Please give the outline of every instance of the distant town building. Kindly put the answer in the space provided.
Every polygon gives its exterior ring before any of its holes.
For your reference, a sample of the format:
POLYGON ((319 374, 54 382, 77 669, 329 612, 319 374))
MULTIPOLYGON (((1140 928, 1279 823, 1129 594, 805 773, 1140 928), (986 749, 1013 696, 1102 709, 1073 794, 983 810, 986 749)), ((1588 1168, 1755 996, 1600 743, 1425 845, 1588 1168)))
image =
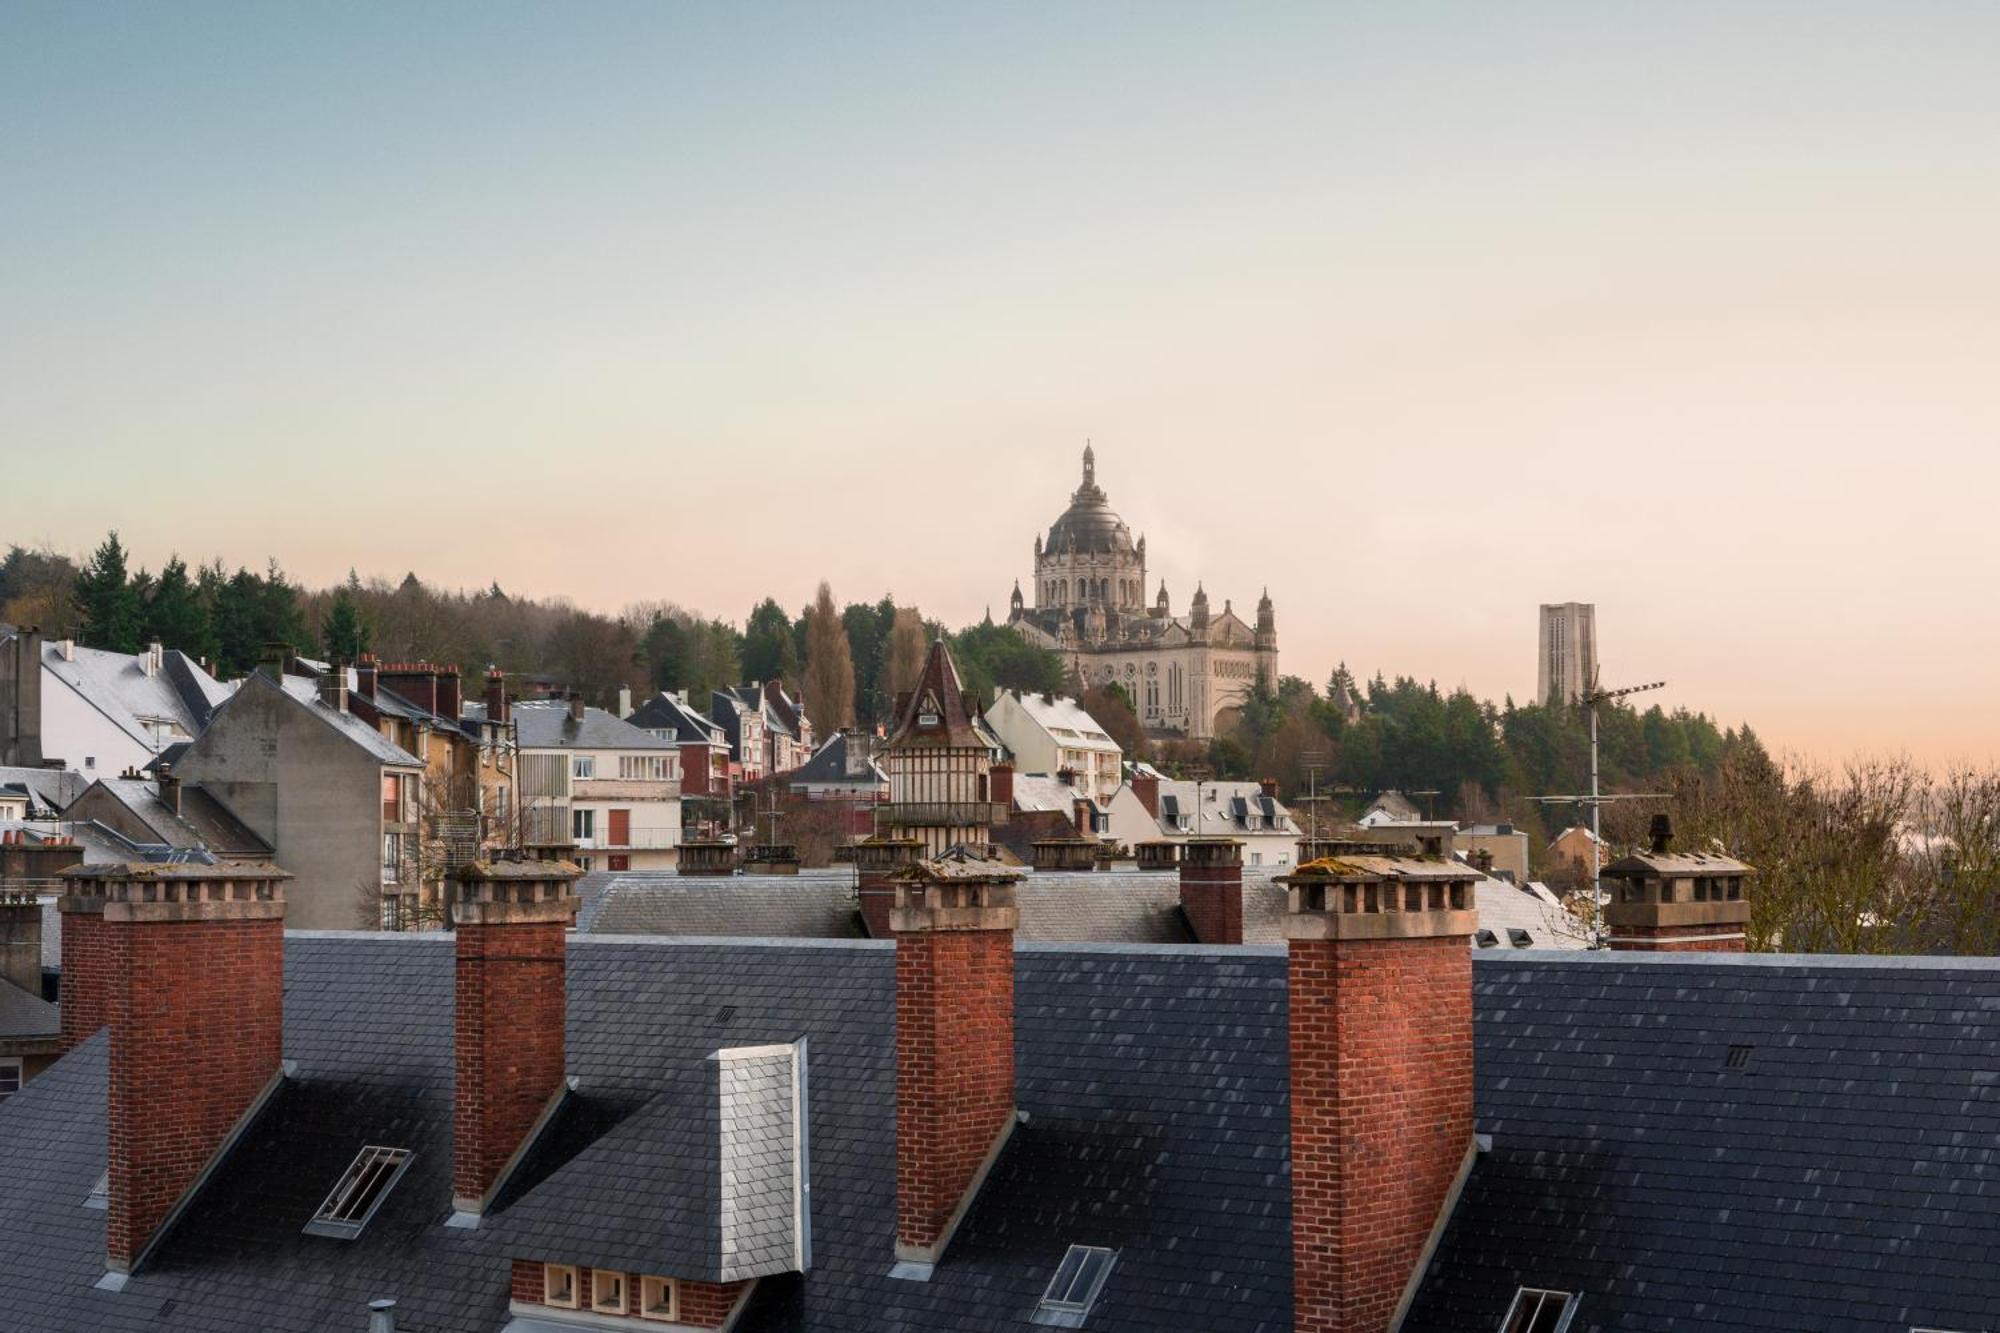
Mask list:
POLYGON ((1597 676, 1598 656, 1593 603, 1542 604, 1539 614, 1538 683, 1537 699, 1541 702, 1576 703, 1593 685, 1597 676))
POLYGON ((1032 607, 1017 582, 1011 598, 1009 624, 1031 642, 1059 653, 1075 676, 1088 686, 1121 685, 1147 729, 1205 739, 1217 733, 1217 717, 1240 706, 1261 679, 1277 681, 1278 655, 1273 604, 1267 593, 1260 599, 1254 627, 1236 616, 1227 600, 1220 614, 1212 614, 1206 591, 1198 586, 1185 617, 1174 616, 1164 582, 1150 606, 1146 602, 1146 546, 1108 506, 1106 494, 1095 482, 1093 449, 1085 447, 1082 483, 1046 536, 1035 538, 1032 607))
POLYGON ((681 756, 683 801, 701 802, 705 813, 695 822, 714 825, 725 832, 729 824, 727 808, 733 796, 731 744, 724 728, 700 713, 688 699, 685 691, 660 691, 641 702, 626 719, 649 734, 678 745, 681 756))
POLYGON ((163 748, 193 739, 230 692, 192 658, 154 642, 135 655, 82 647, 71 640, 44 640, 39 632, 0 627, 0 764, 34 767, 53 762, 94 777, 146 766, 163 748))
POLYGON ((883 829, 922 843, 928 856, 962 844, 986 845, 993 825, 1007 820, 1005 804, 996 804, 991 787, 993 758, 987 737, 973 724, 978 714, 977 701, 964 690, 949 650, 941 640, 933 642, 915 688, 896 699, 896 728, 881 752, 889 783, 889 801, 881 808, 883 829))
POLYGON ((986 724, 1011 753, 1014 770, 1020 775, 1073 776, 1072 786, 1090 801, 1108 803, 1123 781, 1122 748, 1076 700, 1067 697, 1001 690, 985 713, 986 724))
POLYGON ((585 870, 673 869, 682 837, 680 748, 601 709, 570 701, 521 700, 511 705, 521 754, 520 798, 525 845, 572 844, 573 860, 585 870))
POLYGON ((1300 830, 1287 808, 1277 799, 1276 782, 1218 781, 1197 782, 1169 779, 1146 763, 1132 764, 1130 780, 1115 795, 1109 805, 1109 833, 1116 843, 1127 846, 1142 842, 1185 843, 1191 839, 1230 838, 1243 843, 1243 864, 1257 868, 1293 865, 1300 830))

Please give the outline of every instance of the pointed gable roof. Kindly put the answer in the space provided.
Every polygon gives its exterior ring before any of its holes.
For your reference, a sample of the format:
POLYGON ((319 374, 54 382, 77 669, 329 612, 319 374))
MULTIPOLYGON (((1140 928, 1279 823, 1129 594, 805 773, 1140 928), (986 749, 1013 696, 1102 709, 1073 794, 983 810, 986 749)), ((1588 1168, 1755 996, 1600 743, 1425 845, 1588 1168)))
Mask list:
POLYGON ((985 749, 985 743, 971 720, 975 710, 969 706, 953 660, 942 638, 933 642, 923 670, 915 686, 906 698, 899 699, 897 728, 887 746, 890 750, 924 747, 985 749))

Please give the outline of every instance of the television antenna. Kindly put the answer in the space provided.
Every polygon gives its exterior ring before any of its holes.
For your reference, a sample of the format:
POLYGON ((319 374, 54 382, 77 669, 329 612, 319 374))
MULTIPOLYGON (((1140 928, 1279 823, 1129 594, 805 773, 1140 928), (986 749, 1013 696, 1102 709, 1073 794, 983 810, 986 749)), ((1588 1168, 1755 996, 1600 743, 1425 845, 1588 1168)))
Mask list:
POLYGON ((1317 841, 1317 821, 1319 806, 1319 799, 1316 788, 1316 780, 1318 773, 1328 766, 1326 749, 1315 747, 1301 751, 1300 762, 1308 777, 1309 785, 1309 839, 1317 841))
POLYGON ((1598 673, 1593 671, 1590 686, 1578 701, 1588 709, 1590 741, 1590 790, 1588 794, 1539 796, 1530 799, 1538 803, 1554 804, 1561 803, 1587 805, 1590 811, 1592 846, 1591 894, 1590 899, 1592 948, 1604 948, 1604 936, 1601 885, 1603 855, 1601 835, 1601 808, 1605 803, 1622 800, 1663 799, 1667 793, 1625 793, 1606 796, 1600 790, 1598 715, 1600 704, 1636 694, 1665 688, 1667 682, 1659 681, 1609 690, 1601 688, 1598 673))

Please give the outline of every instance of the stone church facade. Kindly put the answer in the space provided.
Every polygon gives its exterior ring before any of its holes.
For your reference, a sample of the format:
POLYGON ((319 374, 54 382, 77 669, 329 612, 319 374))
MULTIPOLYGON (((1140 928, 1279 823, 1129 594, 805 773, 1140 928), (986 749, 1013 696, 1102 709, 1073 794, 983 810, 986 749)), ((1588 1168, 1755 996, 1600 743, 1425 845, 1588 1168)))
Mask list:
POLYGON ((1241 705, 1261 677, 1275 683, 1279 670, 1274 611, 1267 592, 1259 601, 1254 627, 1236 615, 1227 600, 1219 613, 1212 612, 1206 592, 1199 584, 1184 616, 1175 616, 1163 581, 1151 606, 1146 604, 1146 543, 1142 534, 1136 541, 1095 480, 1094 450, 1085 447, 1082 484, 1072 495, 1070 506, 1035 543, 1032 606, 1017 582, 1011 598, 1009 624, 1030 641, 1059 653, 1077 677, 1092 687, 1116 681, 1125 688, 1147 730, 1204 740, 1216 734, 1218 718, 1241 705))

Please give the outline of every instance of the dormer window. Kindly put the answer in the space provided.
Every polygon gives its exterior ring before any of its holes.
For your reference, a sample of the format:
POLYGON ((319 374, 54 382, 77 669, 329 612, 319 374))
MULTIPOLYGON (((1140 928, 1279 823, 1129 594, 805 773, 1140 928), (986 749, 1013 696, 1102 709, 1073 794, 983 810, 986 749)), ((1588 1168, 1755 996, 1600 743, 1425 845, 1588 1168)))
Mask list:
POLYGON ((665 1322, 678 1321, 678 1283, 674 1278, 648 1275, 641 1278, 642 1285, 640 1313, 642 1319, 665 1322))
POLYGON ((1564 1333, 1574 1316, 1577 1300, 1573 1294, 1543 1289, 1522 1288, 1518 1292, 1501 1326, 1501 1333, 1564 1333))
POLYGON ((626 1275, 619 1271, 593 1269, 591 1273, 591 1310, 598 1313, 626 1314, 626 1275))
POLYGON ((543 1303, 552 1307, 573 1309, 579 1306, 578 1287, 578 1269, 571 1265, 544 1264, 544 1288, 543 1303))

